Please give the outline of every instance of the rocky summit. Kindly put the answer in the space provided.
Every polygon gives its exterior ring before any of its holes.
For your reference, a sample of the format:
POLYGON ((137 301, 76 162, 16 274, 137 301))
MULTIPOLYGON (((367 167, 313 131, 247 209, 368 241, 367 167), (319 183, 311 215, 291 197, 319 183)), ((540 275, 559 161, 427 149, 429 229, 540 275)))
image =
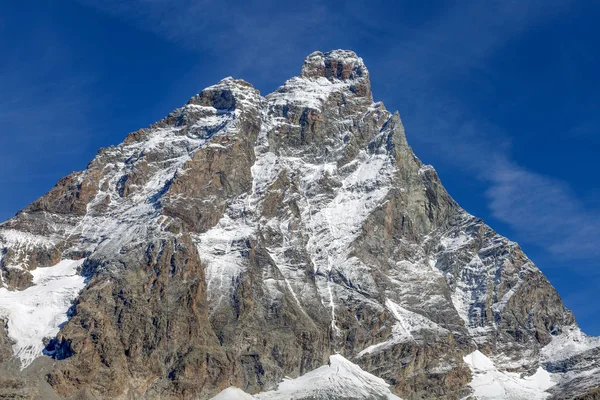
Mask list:
POLYGON ((299 74, 265 97, 245 81, 227 78, 207 88, 155 124, 130 134, 120 145, 100 150, 84 171, 66 176, 49 192, 0 226, 0 398, 21 399, 473 399, 600 399, 600 339, 586 336, 547 279, 517 245, 462 209, 444 189, 434 169, 418 160, 407 142, 400 116, 372 99, 369 73, 361 58, 349 50, 309 54, 299 74))

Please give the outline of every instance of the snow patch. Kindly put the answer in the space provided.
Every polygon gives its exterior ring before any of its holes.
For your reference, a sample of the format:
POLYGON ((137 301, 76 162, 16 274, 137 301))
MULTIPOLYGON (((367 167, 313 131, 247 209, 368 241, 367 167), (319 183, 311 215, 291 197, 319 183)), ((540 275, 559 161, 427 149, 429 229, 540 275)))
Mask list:
POLYGON ((446 236, 441 238, 440 242, 445 249, 445 251, 456 251, 461 248, 471 240, 472 238, 468 236, 463 232, 460 232, 459 234, 453 237, 446 236))
POLYGON ((326 276, 326 280, 318 279, 317 284, 324 301, 328 303, 332 313, 332 326, 336 331, 334 294, 330 277, 334 267, 339 268, 353 264, 345 264, 349 254, 349 246, 360 233, 365 220, 389 192, 391 177, 396 170, 388 155, 369 155, 363 151, 358 155, 356 170, 342 177, 334 164, 312 165, 297 159, 288 159, 286 163, 288 168, 302 172, 301 191, 305 202, 301 206, 302 218, 311 234, 306 247, 314 264, 316 273, 326 276), (332 200, 318 192, 319 181, 326 173, 330 179, 341 179, 341 186, 332 200))
POLYGON ((43 339, 48 338, 54 338, 59 331, 61 325, 68 320, 67 312, 74 300, 85 285, 85 278, 77 273, 77 269, 83 264, 84 260, 63 260, 54 266, 43 268, 38 268, 32 271, 34 285, 22 291, 9 291, 5 288, 0 288, 0 317, 8 319, 8 335, 15 342, 13 346, 14 356, 21 360, 21 367, 25 368, 41 355, 44 348, 43 339))
POLYGON ((540 358, 542 362, 552 362, 561 361, 578 355, 592 349, 600 347, 600 337, 592 337, 585 335, 577 326, 573 326, 558 336, 553 336, 552 341, 541 350, 540 358))
POLYGON ((551 395, 545 391, 555 385, 554 378, 550 373, 539 367, 535 374, 528 376, 522 376, 517 373, 499 371, 493 362, 486 356, 478 350, 464 357, 464 361, 471 369, 473 376, 470 386, 474 391, 474 395, 481 400, 542 400, 547 398, 551 395))
POLYGON ((247 241, 254 235, 254 229, 241 218, 233 218, 225 214, 215 227, 200 235, 195 236, 198 251, 205 270, 207 286, 207 295, 212 311, 217 309, 223 297, 229 293, 236 279, 246 268, 245 264, 246 260, 245 254, 248 250, 247 241))
POLYGON ((303 108, 308 108, 321 111, 322 104, 326 101, 331 93, 341 91, 349 88, 350 84, 339 81, 333 82, 323 77, 315 79, 300 77, 294 77, 286 82, 284 86, 281 87, 267 97, 270 105, 274 106, 283 107, 291 105, 303 108))
POLYGON ((418 173, 420 176, 427 173, 428 172, 433 171, 431 172, 435 172, 435 170, 433 166, 431 165, 424 165, 419 169, 418 173))
POLYGON ((229 387, 221 392, 209 400, 256 400, 256 398, 240 389, 233 387, 229 387))
POLYGON ((368 347, 360 352, 357 357, 359 357, 386 349, 397 344, 412 341, 419 345, 415 337, 420 334, 422 330, 434 331, 438 334, 447 334, 450 332, 424 316, 408 310, 400 306, 388 298, 385 305, 397 321, 392 329, 392 333, 389 339, 385 341, 368 347))

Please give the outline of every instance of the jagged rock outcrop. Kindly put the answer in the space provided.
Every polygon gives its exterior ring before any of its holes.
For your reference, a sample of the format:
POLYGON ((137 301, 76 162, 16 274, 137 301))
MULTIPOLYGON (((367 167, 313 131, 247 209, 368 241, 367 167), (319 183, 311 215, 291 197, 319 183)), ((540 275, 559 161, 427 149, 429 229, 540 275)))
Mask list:
MULTIPOLYGON (((0 226, 0 294, 34 291, 43 283, 74 279, 75 269, 87 279, 75 282, 54 308, 59 319, 75 296, 66 324, 48 325, 56 335, 44 351, 56 361, 43 377, 57 396, 82 398, 205 399, 232 385, 252 394, 275 389, 284 376, 297 377, 322 366, 337 352, 390 385, 393 392, 404 399, 457 399, 481 394, 472 382, 489 374, 523 374, 522 382, 535 372, 552 377, 553 385, 531 388, 524 384, 524 398, 592 398, 600 385, 600 341, 583 335, 553 287, 516 244, 498 235, 482 221, 466 213, 447 193, 433 168, 422 164, 408 144, 400 117, 372 99, 368 69, 352 51, 309 54, 299 75, 265 97, 245 81, 228 78, 206 89, 158 123, 129 135, 121 145, 101 150, 84 171, 69 175, 47 194, 0 226), (487 356, 481 368, 464 358, 477 351, 487 356), (52 275, 61 260, 79 260, 77 264, 63 263, 64 273, 52 275)), ((0 362, 10 358, 11 348, 30 355, 33 350, 19 336, 18 321, 7 327, 14 343, 0 331, 0 362)), ((10 309, 12 303, 0 301, 0 311, 10 309)), ((510 395, 521 396, 519 383, 510 395)))

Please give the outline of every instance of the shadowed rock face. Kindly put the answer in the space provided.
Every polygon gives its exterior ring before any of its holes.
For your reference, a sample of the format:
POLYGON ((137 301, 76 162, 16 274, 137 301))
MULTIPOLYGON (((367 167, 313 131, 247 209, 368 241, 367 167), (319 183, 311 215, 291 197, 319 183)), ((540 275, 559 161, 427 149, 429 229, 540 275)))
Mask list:
MULTIPOLYGON (((66 176, 50 192, 0 226, 0 268, 3 290, 21 290, 33 285, 29 271, 54 265, 64 258, 86 258, 81 271, 89 280, 70 311, 70 318, 52 342, 55 364, 37 375, 44 379, 0 381, 3 391, 16 384, 15 393, 40 393, 33 387, 49 384, 55 395, 63 398, 150 399, 209 398, 232 384, 252 393, 274 389, 284 376, 298 376, 326 364, 330 354, 337 352, 389 383, 396 394, 406 399, 457 399, 469 395, 472 372, 462 358, 477 349, 488 355, 499 369, 529 374, 541 366, 561 379, 551 392, 557 398, 596 396, 599 343, 581 333, 553 287, 517 246, 459 207, 443 187, 434 169, 421 163, 409 147, 399 115, 388 112, 382 103, 373 103, 368 70, 352 51, 309 54, 300 74, 264 98, 247 82, 227 78, 203 91, 158 123, 129 135, 121 145, 101 150, 85 171, 66 176)), ((12 365, 10 331, 0 329, 0 363, 12 365)))

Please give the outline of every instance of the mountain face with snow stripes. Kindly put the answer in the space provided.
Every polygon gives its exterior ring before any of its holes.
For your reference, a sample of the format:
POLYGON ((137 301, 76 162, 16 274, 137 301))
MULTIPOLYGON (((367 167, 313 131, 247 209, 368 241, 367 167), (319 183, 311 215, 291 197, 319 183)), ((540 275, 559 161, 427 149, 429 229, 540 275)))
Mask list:
POLYGON ((550 283, 518 246, 463 210, 444 189, 433 167, 422 164, 408 144, 400 117, 372 99, 369 73, 361 58, 349 50, 309 54, 299 75, 265 97, 245 81, 227 78, 199 93, 159 122, 130 134, 120 145, 100 150, 85 170, 65 177, 49 192, 0 226, 0 395, 19 398, 162 399, 256 398, 263 399, 594 399, 600 392, 600 339, 584 335, 550 283))

